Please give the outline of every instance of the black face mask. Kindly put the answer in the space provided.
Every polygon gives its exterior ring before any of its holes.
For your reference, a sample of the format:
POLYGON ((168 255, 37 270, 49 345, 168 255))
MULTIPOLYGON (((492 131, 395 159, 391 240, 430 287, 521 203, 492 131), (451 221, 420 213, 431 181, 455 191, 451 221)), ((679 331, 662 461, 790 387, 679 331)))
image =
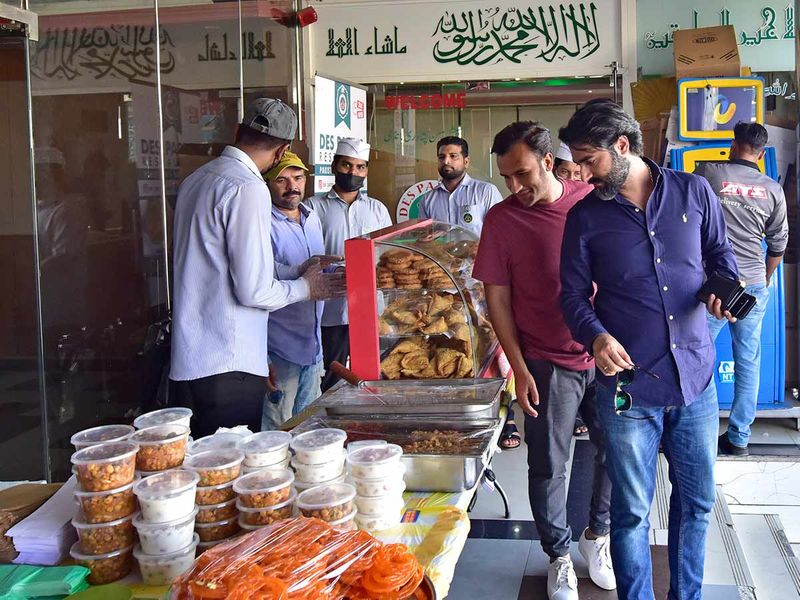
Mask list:
POLYGON ((360 190, 366 177, 361 176, 357 176, 349 173, 337 172, 335 174, 335 185, 346 192, 351 192, 360 190))

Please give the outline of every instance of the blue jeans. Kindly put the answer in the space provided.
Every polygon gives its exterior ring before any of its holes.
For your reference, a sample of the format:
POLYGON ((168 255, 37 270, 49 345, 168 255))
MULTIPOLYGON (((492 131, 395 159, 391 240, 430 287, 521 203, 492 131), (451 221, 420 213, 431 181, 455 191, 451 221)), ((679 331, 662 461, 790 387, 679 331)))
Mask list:
POLYGON ((320 390, 321 378, 323 373, 321 361, 312 365, 306 366, 286 361, 274 354, 269 353, 269 365, 270 375, 277 389, 267 394, 264 400, 261 429, 263 431, 276 429, 293 416, 298 414, 320 396, 320 390))
POLYGON ((649 542, 649 513, 655 488, 657 455, 660 441, 669 464, 669 476, 672 486, 669 511, 668 552, 670 571, 669 600, 703 600, 701 592, 707 527, 715 499, 714 467, 717 451, 718 409, 714 380, 690 406, 649 408, 637 407, 635 395, 631 411, 617 415, 614 409, 614 390, 598 384, 597 395, 600 421, 606 435, 607 452, 606 463, 612 485, 611 502, 611 553, 617 584, 618 600, 654 600, 649 542))
POLYGON ((757 303, 746 318, 729 324, 726 320, 718 320, 709 315, 709 327, 712 340, 716 339, 723 327, 728 324, 730 329, 734 362, 734 398, 731 410, 727 434, 730 442, 736 446, 747 447, 751 433, 750 428, 755 418, 760 379, 761 355, 761 334, 763 321, 769 299, 769 292, 764 284, 746 286, 745 291, 757 298, 757 303))

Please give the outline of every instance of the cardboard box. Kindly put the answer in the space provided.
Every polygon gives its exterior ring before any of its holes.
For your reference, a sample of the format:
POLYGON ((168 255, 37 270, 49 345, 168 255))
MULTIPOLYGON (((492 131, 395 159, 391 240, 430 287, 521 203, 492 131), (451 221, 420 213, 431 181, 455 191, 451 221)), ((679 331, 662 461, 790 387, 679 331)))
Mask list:
POLYGON ((736 34, 733 26, 728 25, 675 31, 673 36, 674 42, 674 54, 676 74, 676 78, 727 77, 739 77, 741 67, 736 34))

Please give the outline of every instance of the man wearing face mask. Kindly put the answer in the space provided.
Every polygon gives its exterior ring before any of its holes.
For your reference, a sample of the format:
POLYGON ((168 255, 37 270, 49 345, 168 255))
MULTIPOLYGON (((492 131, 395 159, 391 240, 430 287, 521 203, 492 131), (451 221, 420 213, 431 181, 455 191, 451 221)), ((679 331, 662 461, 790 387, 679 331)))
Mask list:
MULTIPOLYGON (((363 235, 392 225, 391 217, 385 205, 378 200, 369 196, 362 187, 367 176, 370 145, 356 138, 342 138, 338 143, 331 167, 336 180, 330 191, 325 194, 313 196, 305 201, 306 205, 317 213, 322 224, 326 253, 332 255, 344 255, 344 243, 347 239, 363 235)), ((322 319, 322 339, 324 367, 326 371, 321 388, 323 393, 338 381, 338 377, 330 371, 329 366, 334 360, 346 365, 349 355, 349 332, 347 306, 345 299, 326 301, 322 319)))
POLYGON ((294 280, 285 281, 274 279, 274 262, 271 239, 271 201, 262 174, 278 164, 296 133, 297 120, 293 110, 279 100, 259 98, 249 106, 237 131, 235 144, 224 149, 220 157, 202 166, 183 181, 178 191, 174 221, 174 272, 172 357, 170 378, 174 381, 178 404, 189 406, 194 410, 193 434, 198 437, 213 433, 218 427, 246 424, 255 432, 261 426, 262 406, 267 387, 268 313, 296 302, 344 295, 344 276, 323 273, 324 262, 318 259, 310 261, 294 280))

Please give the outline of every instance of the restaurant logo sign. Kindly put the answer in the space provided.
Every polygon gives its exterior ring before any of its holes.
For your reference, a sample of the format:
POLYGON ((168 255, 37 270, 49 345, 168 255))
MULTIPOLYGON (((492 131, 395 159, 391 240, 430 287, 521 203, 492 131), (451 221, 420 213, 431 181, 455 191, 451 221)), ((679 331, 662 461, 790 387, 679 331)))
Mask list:
POLYGON ((351 112, 350 107, 350 86, 344 83, 338 82, 336 83, 335 98, 335 126, 342 124, 349 128, 350 126, 350 116, 351 112))
POLYGON ((439 185, 439 180, 424 180, 416 183, 403 192, 398 202, 396 213, 396 220, 398 223, 419 217, 419 201, 428 193, 439 185))
POLYGON ((456 93, 434 94, 425 94, 416 96, 410 95, 397 95, 385 96, 385 105, 388 110, 408 110, 454 108, 466 108, 466 92, 458 92, 456 93))

